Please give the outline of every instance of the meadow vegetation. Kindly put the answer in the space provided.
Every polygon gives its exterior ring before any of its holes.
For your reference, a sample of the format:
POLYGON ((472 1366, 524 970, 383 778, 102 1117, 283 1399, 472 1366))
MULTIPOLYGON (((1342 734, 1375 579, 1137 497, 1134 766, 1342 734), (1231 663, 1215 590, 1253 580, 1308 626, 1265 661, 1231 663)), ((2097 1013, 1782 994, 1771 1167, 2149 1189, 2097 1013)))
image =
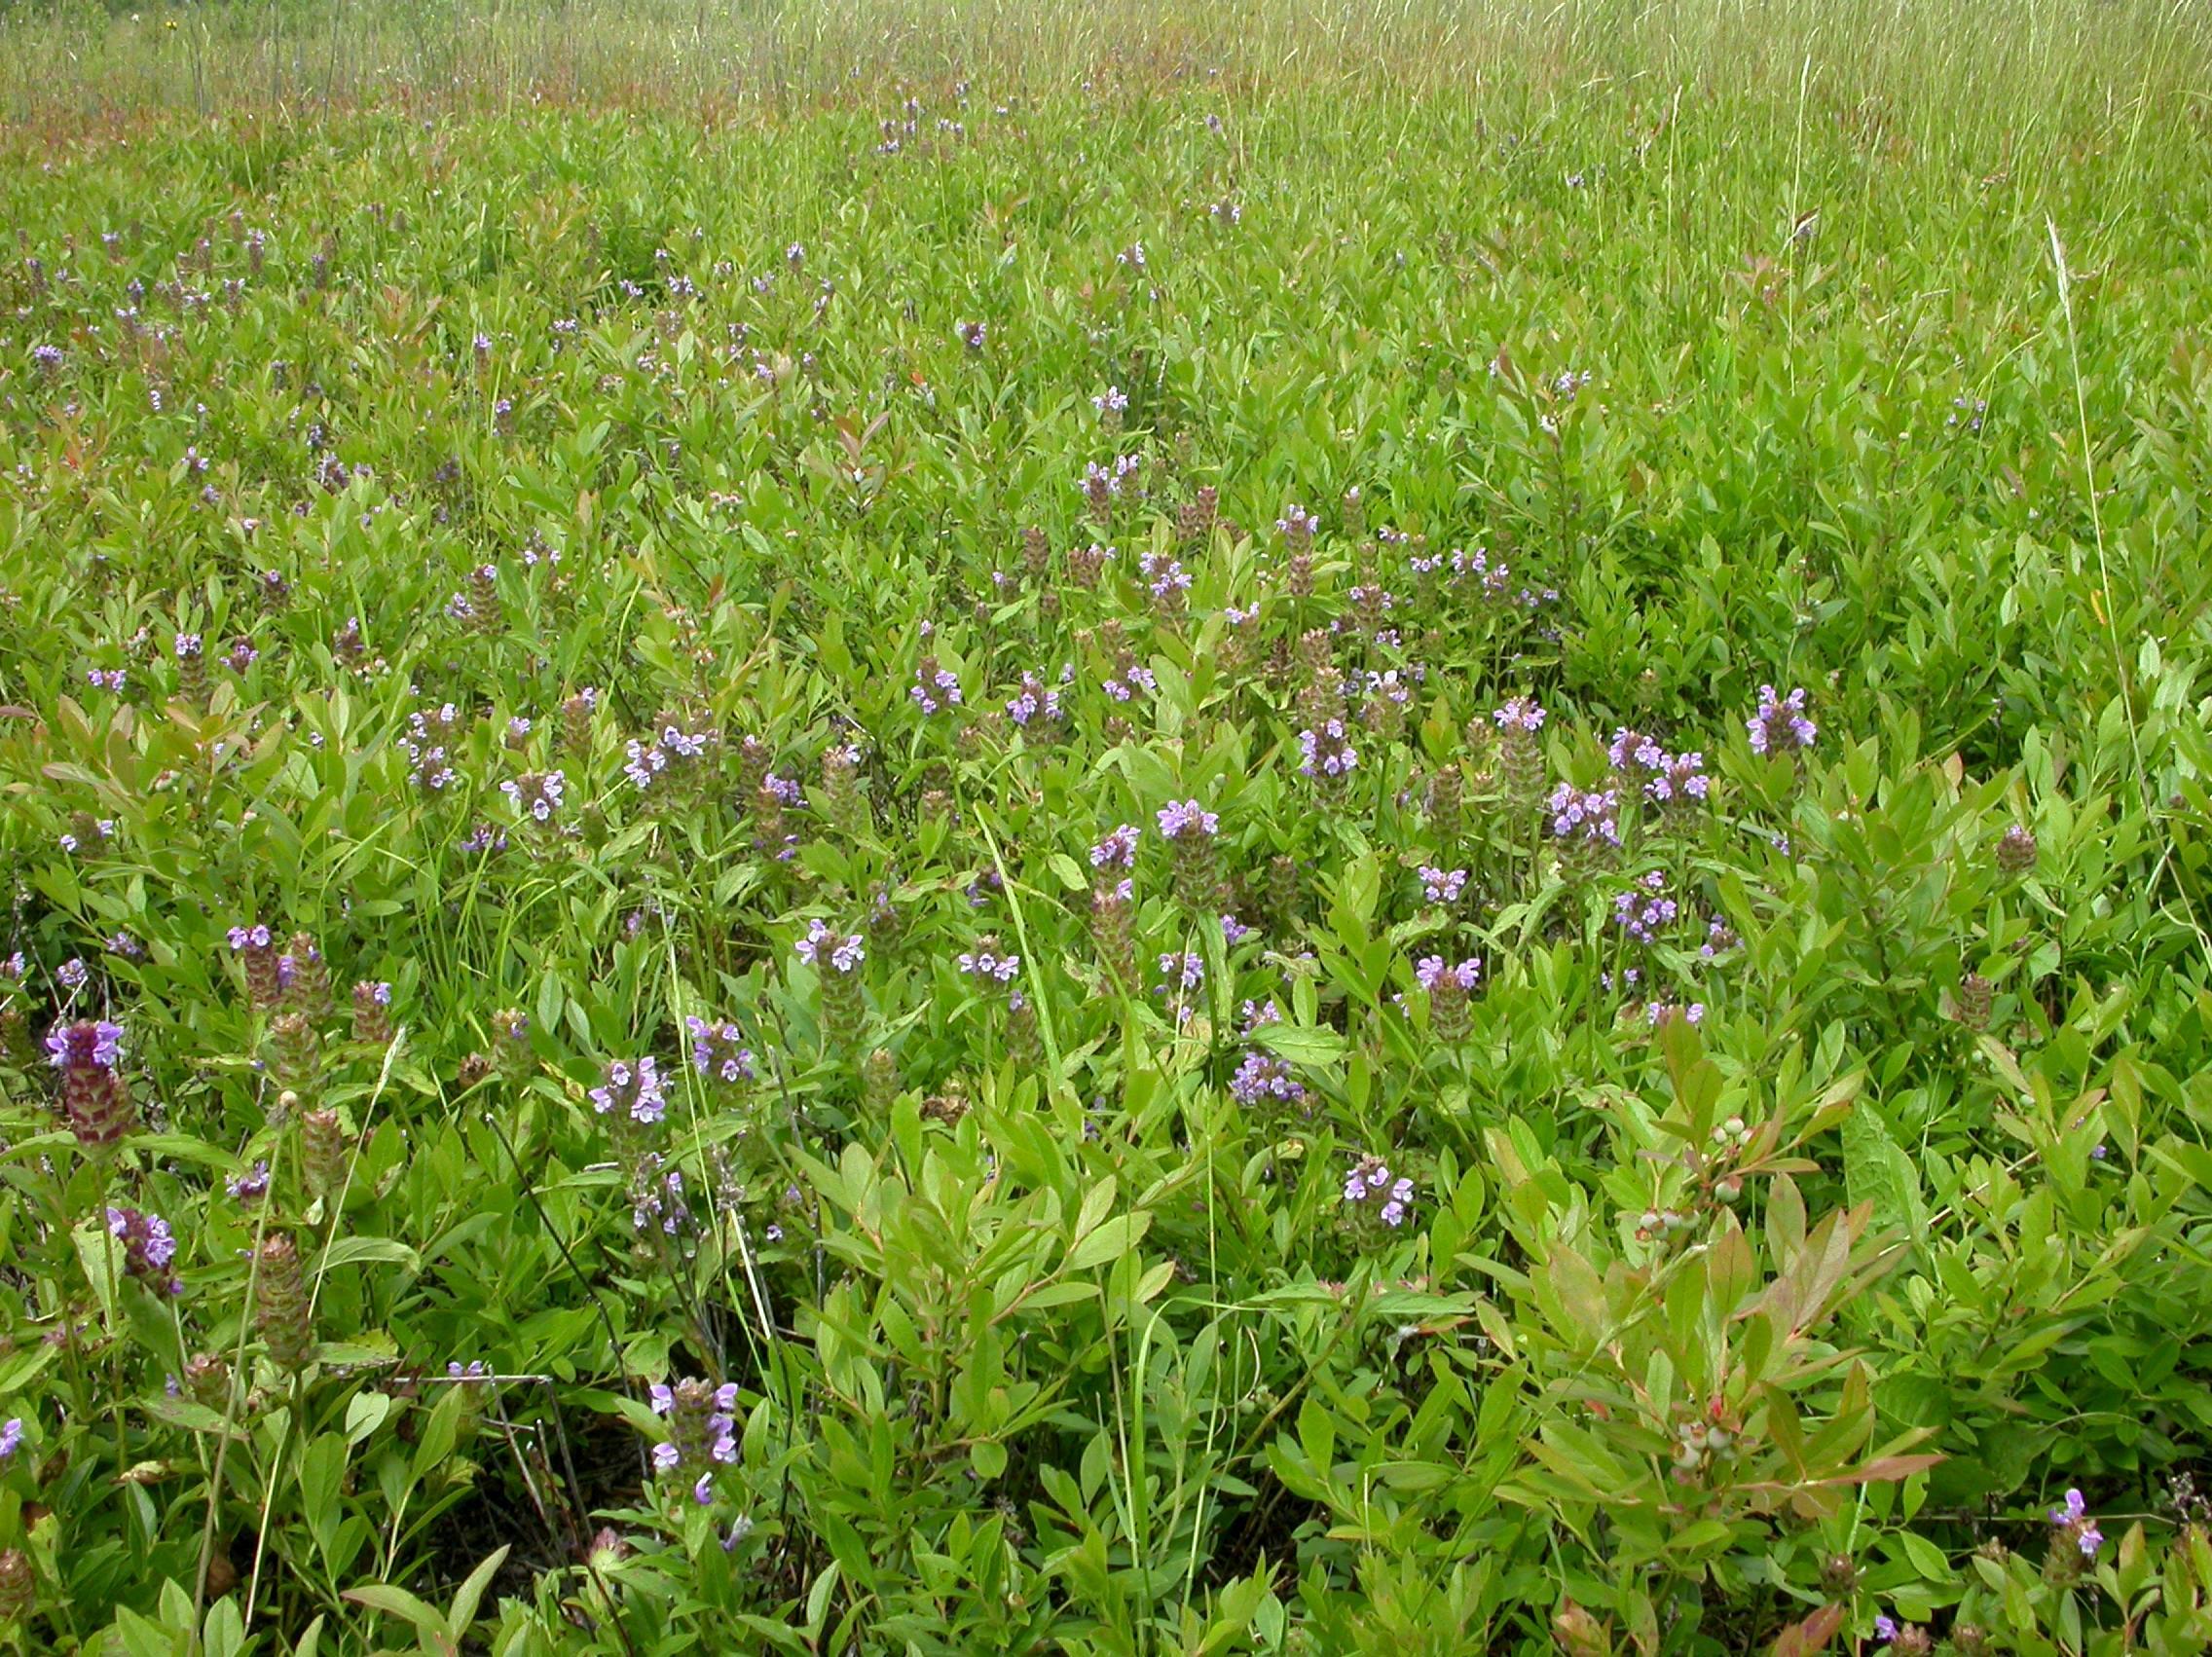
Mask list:
POLYGON ((2187 1653, 2212 1646, 2212 1134, 2207 468, 2212 468, 2212 22, 2154 0, 1405 4, 360 7, 0 8, 0 1647, 129 1653, 798 1652, 2187 1653))

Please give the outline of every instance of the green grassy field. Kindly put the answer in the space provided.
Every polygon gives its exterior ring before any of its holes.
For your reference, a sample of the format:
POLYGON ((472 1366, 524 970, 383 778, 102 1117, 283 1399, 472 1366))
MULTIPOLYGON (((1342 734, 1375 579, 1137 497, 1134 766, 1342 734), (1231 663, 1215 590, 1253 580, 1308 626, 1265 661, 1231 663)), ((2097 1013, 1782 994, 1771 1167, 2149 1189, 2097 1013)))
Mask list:
POLYGON ((2210 1644, 2212 948, 2207 910, 2212 22, 2146 3, 1312 8, 1238 7, 0 10, 0 1611, 20 1652, 2190 1652, 2210 1644))

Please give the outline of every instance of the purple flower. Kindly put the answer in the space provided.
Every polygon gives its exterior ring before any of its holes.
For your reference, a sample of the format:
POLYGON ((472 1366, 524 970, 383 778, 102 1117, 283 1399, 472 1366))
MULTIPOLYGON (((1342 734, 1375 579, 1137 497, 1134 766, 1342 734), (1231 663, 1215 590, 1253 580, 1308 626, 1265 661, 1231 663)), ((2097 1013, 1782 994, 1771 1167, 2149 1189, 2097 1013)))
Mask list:
POLYGON ((1002 985, 1011 982, 1019 971, 1019 956, 1015 954, 996 954, 989 940, 985 940, 984 946, 974 952, 963 952, 956 959, 961 974, 992 980, 1002 985))
POLYGON ((1202 956, 1196 952, 1165 952, 1159 956, 1159 968, 1161 974, 1171 979, 1180 978, 1180 989, 1186 991, 1195 990, 1202 984, 1204 976, 1204 964, 1202 956))
POLYGON ((694 1015, 687 1015, 686 1026, 690 1039, 693 1067, 698 1074, 732 1086, 755 1078, 754 1052, 743 1045, 742 1032, 734 1022, 716 1022, 694 1015))
POLYGON ((258 924, 250 928, 235 927, 228 931, 227 939, 230 948, 235 952, 242 952, 251 949, 265 949, 271 946, 273 939, 272 931, 265 925, 258 924))
POLYGON ((1554 836, 1578 846, 1606 845, 1616 847, 1621 843, 1617 823, 1618 801, 1616 792, 1612 790, 1581 792, 1563 782, 1547 800, 1546 813, 1554 836))
POLYGON ((668 1419, 668 1438, 653 1449, 653 1462, 664 1473, 690 1466, 701 1470, 691 1493, 703 1506, 713 1499, 712 1477, 718 1464, 731 1464, 737 1460, 734 1411, 739 1391, 734 1382, 714 1387, 705 1381, 685 1379, 672 1384, 654 1384, 649 1390, 653 1410, 668 1419))
POLYGON ((1101 414, 1120 414, 1126 409, 1128 399, 1119 387, 1110 385, 1105 392, 1095 395, 1090 399, 1095 411, 1101 414))
POLYGON ((1295 1079, 1288 1063, 1278 1056, 1257 1050, 1247 1052, 1229 1085, 1230 1092, 1238 1102, 1249 1105, 1271 1098, 1295 1103, 1306 1098, 1306 1089, 1295 1079))
POLYGON ((1531 696, 1516 696, 1493 712, 1493 719, 1500 731, 1518 730, 1527 733, 1533 733, 1541 728, 1547 718, 1546 712, 1531 696))
POLYGON ((124 1032, 121 1026, 104 1020, 57 1024, 44 1039, 52 1066, 56 1069, 85 1071, 95 1069, 114 1070, 120 1061, 124 1032))
POLYGON ((1347 774, 1359 764, 1357 752, 1348 739, 1342 719, 1330 718, 1318 729, 1306 729, 1299 734, 1299 741, 1303 756, 1300 768, 1305 775, 1338 779, 1347 774))
POLYGON ((915 670, 915 681, 909 689, 909 695, 925 716, 937 714, 942 706, 958 706, 963 704, 963 694, 956 676, 940 666, 936 655, 924 655, 915 670))
POLYGON ((13 1418, 0 1426, 0 1462, 12 1457, 20 1446, 25 1433, 25 1425, 21 1418, 13 1418))
POLYGON ((1157 813, 1158 826, 1162 836, 1171 840, 1195 839, 1216 835, 1219 826, 1217 814, 1204 809, 1195 798, 1179 802, 1171 802, 1157 813))
POLYGON ((1653 869, 1643 876, 1634 888, 1616 894, 1613 900, 1615 925, 1637 943, 1650 945, 1661 931, 1675 922, 1678 914, 1678 902, 1665 893, 1665 875, 1653 869))
POLYGON ((1760 685, 1758 710, 1746 722, 1751 750, 1758 755, 1779 754, 1792 749, 1807 750, 1814 745, 1819 730, 1806 714, 1806 691, 1795 687, 1785 696, 1779 696, 1773 684, 1760 685))
POLYGON ((1343 1190, 1343 1199, 1346 1204, 1363 1209, 1372 1204, 1379 1219, 1386 1226, 1394 1229, 1401 1226, 1410 1215, 1417 1194, 1414 1182, 1409 1177, 1394 1177, 1388 1165, 1380 1157, 1364 1157, 1347 1171, 1343 1190))
POLYGON ((667 1103, 654 1059, 648 1055, 634 1061, 616 1059, 608 1065, 606 1083, 587 1093, 599 1115, 620 1112, 639 1123, 649 1124, 659 1122, 665 1114, 667 1103))
POLYGON ((1059 690, 1047 686, 1035 674, 1024 672, 1017 695, 1006 702, 1005 711, 1016 725, 1026 727, 1034 720, 1041 718, 1048 722, 1056 722, 1062 718, 1059 690))
POLYGON ((1089 858, 1092 867, 1133 867, 1141 832, 1135 826, 1125 824, 1118 827, 1090 849, 1089 858))
POLYGON ((1235 946, 1254 935, 1256 929, 1242 923, 1234 913, 1224 912, 1219 917, 1225 942, 1230 947, 1235 946))
POLYGON ((108 1233, 124 1244, 124 1269, 129 1274, 150 1280, 168 1293, 178 1292, 182 1286, 166 1271, 177 1248, 167 1222, 159 1215, 127 1207, 109 1206, 104 1210, 108 1233))
POLYGON ((833 931, 818 918, 811 922, 808 934, 795 944, 795 951, 800 959, 820 970, 826 962, 831 969, 842 974, 853 973, 865 958, 865 944, 861 934, 846 935, 833 931))
POLYGON ((81 989, 88 980, 89 970, 81 958, 71 957, 55 969, 55 978, 66 988, 73 991, 81 989))
POLYGON ((1140 571, 1148 580, 1150 593, 1157 600, 1167 600, 1171 595, 1189 591, 1193 579, 1178 560, 1146 554, 1140 561, 1140 571))
POLYGON ((1448 965, 1441 956, 1432 955, 1419 960, 1416 967, 1416 976, 1421 988, 1433 993, 1439 986, 1448 984, 1463 991, 1472 991, 1479 981, 1483 964, 1479 957, 1468 958, 1456 965, 1448 965))
POLYGON ((1682 805, 1707 799, 1711 781, 1704 773, 1704 756, 1701 751, 1690 751, 1677 755, 1660 756, 1661 762, 1656 773, 1644 783, 1646 796, 1661 805, 1682 805))
POLYGON ((1874 1619, 1873 1629, 1876 1639, 1886 1643, 1894 1640, 1899 1633, 1899 1626, 1888 1614, 1878 1614, 1874 1619))
POLYGON ((1468 877, 1468 871, 1463 868, 1448 870, 1422 865, 1419 870, 1426 901, 1432 903, 1449 904, 1457 902, 1468 877))
POLYGON ((243 1202, 259 1200, 270 1189, 270 1164, 263 1159, 247 1173, 230 1177, 226 1182, 226 1189, 232 1199, 243 1202))
POLYGON ((1617 729, 1608 750, 1608 760, 1613 769, 1625 772, 1654 772, 1660 768, 1666 757, 1657 743, 1636 731, 1624 727, 1617 729))

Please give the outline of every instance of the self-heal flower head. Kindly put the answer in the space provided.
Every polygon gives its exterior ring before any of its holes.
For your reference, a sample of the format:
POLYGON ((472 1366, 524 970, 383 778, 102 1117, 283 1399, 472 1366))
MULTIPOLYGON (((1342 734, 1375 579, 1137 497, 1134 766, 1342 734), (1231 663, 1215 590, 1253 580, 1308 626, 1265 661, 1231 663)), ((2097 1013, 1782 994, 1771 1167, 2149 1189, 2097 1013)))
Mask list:
POLYGON ((923 656, 916 666, 913 684, 909 688, 909 695, 925 716, 937 714, 942 707, 963 705, 963 693, 956 675, 940 666, 935 654, 923 656))
POLYGON ((1007 715, 1015 724, 1026 728, 1036 719, 1049 723, 1056 722, 1063 717, 1059 690, 1048 686, 1033 673, 1025 672, 1022 677, 1020 690, 1004 705, 1007 715))
POLYGON ((104 1210, 108 1234, 124 1245, 124 1269, 129 1274, 150 1280, 166 1292, 175 1293, 182 1287, 166 1270, 176 1253, 176 1244, 167 1222, 159 1215, 130 1208, 111 1205, 104 1210))
POLYGON ((1609 763, 1613 769, 1629 773, 1657 771, 1665 760, 1664 751, 1650 738, 1624 726, 1617 729, 1607 751, 1609 763))
POLYGON ((698 1075, 729 1085, 750 1081, 755 1077, 755 1054, 744 1044, 741 1030, 734 1022, 711 1021, 694 1014, 685 1018, 693 1066, 698 1075))
POLYGON ((1422 865, 1419 871, 1426 901, 1433 903, 1449 904, 1457 902, 1468 878, 1468 871, 1463 868, 1448 870, 1422 865))
POLYGON ((47 1036, 46 1043, 52 1066, 56 1069, 114 1069, 120 1061, 124 1032, 120 1025, 104 1020, 87 1020, 55 1026, 47 1036))
POLYGON ((1581 792, 1562 783, 1546 802, 1546 815, 1554 837, 1577 845, 1603 845, 1616 847, 1621 844, 1617 822, 1618 800, 1614 790, 1581 792))
POLYGON ((1365 1211, 1371 1207, 1382 1224, 1393 1229, 1400 1227, 1410 1215, 1417 1194, 1414 1182, 1408 1177, 1396 1176, 1382 1158, 1370 1156, 1363 1158, 1347 1171, 1343 1190, 1343 1199, 1346 1204, 1365 1211))
POLYGON ((1547 718, 1546 712, 1531 696, 1515 696, 1493 712, 1493 720, 1500 731, 1519 731, 1531 734, 1541 729, 1547 718))
POLYGON ((734 1413, 739 1393, 735 1382, 713 1386, 704 1381, 685 1379, 669 1384, 655 1384, 648 1390, 654 1412, 667 1419, 667 1439, 655 1447, 651 1456, 657 1469, 666 1473, 689 1467, 700 1470, 691 1493, 703 1505, 712 1499, 712 1478, 717 1466, 734 1463, 737 1458, 734 1413))
POLYGON ((1093 867, 1133 867, 1140 839, 1140 831, 1135 826, 1124 824, 1112 830, 1090 849, 1089 860, 1093 867))
POLYGON ((985 939, 977 950, 960 954, 957 958, 958 969, 964 975, 987 979, 1003 985, 1012 982, 1019 971, 1020 957, 1012 953, 998 954, 995 939, 985 939))
POLYGON ((1806 715, 1806 691, 1800 686, 1780 697, 1772 684, 1762 684, 1759 689, 1758 710, 1747 720, 1747 730, 1752 752, 1764 755, 1813 748, 1819 728, 1806 715))
POLYGON ((1433 993, 1441 987, 1449 987, 1471 992, 1479 982, 1482 966, 1480 957, 1470 957, 1455 965, 1446 963, 1442 956, 1433 955, 1420 959, 1416 965, 1416 977, 1421 988, 1433 993))
POLYGON ((1307 1091, 1295 1078, 1288 1063, 1278 1056, 1257 1050, 1247 1052, 1229 1085, 1231 1095, 1240 1103, 1249 1105, 1272 1099, 1294 1103, 1304 1100, 1307 1091))
POLYGON ((1195 990, 1202 984, 1205 971, 1203 957, 1197 952, 1165 952, 1159 956, 1159 969, 1162 975, 1170 979, 1179 979, 1179 987, 1185 991, 1195 990))
POLYGON ((1338 779, 1349 774, 1358 764, 1358 753, 1349 741, 1342 720, 1330 718, 1317 729, 1309 728, 1300 732, 1299 739, 1302 755, 1300 770, 1309 777, 1338 779))
POLYGON ((820 970, 826 966, 839 974, 852 974, 865 958, 865 943, 861 934, 845 935, 830 929, 818 918, 811 922, 808 934, 795 944, 795 951, 801 960, 820 970))
POLYGON ((1710 792, 1710 780, 1704 771, 1704 756, 1701 751, 1689 751, 1678 755, 1663 755, 1656 773, 1643 784, 1646 796, 1658 804, 1681 806, 1706 800, 1710 792))
POLYGON ((1157 812, 1158 828, 1163 837, 1172 840, 1184 840, 1215 836, 1219 829, 1218 815, 1206 810, 1195 798, 1180 802, 1171 802, 1157 812))
POLYGON ((654 1059, 648 1055, 633 1061, 617 1059, 608 1065, 606 1083, 587 1093, 597 1112, 602 1115, 622 1114, 642 1124, 655 1123, 665 1116, 667 1102, 654 1059))

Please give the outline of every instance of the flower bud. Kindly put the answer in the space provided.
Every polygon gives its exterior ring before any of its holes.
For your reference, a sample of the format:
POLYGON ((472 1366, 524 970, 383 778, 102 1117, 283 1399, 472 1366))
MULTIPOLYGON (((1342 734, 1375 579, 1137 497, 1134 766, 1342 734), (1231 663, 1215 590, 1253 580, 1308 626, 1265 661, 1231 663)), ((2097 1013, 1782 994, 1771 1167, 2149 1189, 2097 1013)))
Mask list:
POLYGON ((1986 1028, 1994 1009, 1994 986, 1990 980, 1978 974, 1970 973, 1962 978, 1954 999, 1954 1012, 1958 1022, 1970 1029, 1978 1031, 1986 1028))
POLYGON ((347 1157, 346 1137, 338 1112, 328 1109, 307 1111, 299 1117, 302 1162, 309 1191, 316 1197, 334 1197, 345 1184, 347 1157))
POLYGON ((19 1621, 28 1615, 36 1604, 36 1581, 33 1567, 27 1556, 19 1549, 0 1549, 0 1625, 19 1621))
POLYGON ((282 1369, 294 1372, 306 1366, 313 1351, 313 1339, 308 1294, 296 1245, 287 1234, 274 1233, 265 1237, 257 1253, 258 1277, 256 1321, 273 1362, 282 1369))

